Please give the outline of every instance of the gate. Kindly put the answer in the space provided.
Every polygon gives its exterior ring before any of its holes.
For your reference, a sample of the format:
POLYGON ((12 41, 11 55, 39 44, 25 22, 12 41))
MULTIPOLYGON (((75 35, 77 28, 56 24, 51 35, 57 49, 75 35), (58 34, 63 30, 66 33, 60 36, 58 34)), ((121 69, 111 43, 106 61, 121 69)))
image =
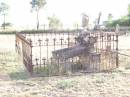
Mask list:
POLYGON ((25 36, 20 34, 21 33, 16 33, 16 45, 15 43, 16 47, 16 52, 17 52, 19 57, 22 57, 23 64, 24 64, 28 71, 32 74, 33 70, 32 67, 33 69, 32 60, 32 50, 31 41, 25 39, 27 38, 25 36))

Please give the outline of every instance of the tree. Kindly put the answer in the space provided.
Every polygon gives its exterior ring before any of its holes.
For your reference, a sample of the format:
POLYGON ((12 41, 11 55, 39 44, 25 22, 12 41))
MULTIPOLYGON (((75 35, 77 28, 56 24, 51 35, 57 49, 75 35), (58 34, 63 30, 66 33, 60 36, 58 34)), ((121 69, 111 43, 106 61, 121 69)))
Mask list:
POLYGON ((126 27, 130 26, 130 4, 128 4, 128 9, 127 7, 128 13, 128 14, 119 18, 120 19, 112 20, 113 15, 112 17, 112 14, 109 14, 108 16, 108 20, 106 21, 105 22, 106 27, 116 27, 117 23, 118 24, 121 26, 128 26, 126 27))
MULTIPOLYGON (((129 20, 129 24, 130 24, 130 4, 128 4, 128 9, 127 10, 128 10, 128 18, 129 18, 128 20, 129 20)), ((129 26, 130 26, 130 25, 129 26)))
POLYGON ((115 21, 112 21, 113 16, 112 15, 110 12, 108 15, 108 17, 107 21, 104 22, 106 27, 111 27, 117 22, 116 20, 114 24, 113 22, 115 21))
POLYGON ((118 24, 121 26, 130 26, 130 23, 127 16, 124 16, 116 20, 113 20, 110 24, 107 20, 106 23, 106 27, 116 27, 117 23, 118 24))
POLYGON ((112 15, 110 12, 108 15, 108 22, 111 23, 112 21, 113 16, 112 15))
POLYGON ((12 24, 8 22, 9 23, 4 23, 3 22, 2 27, 11 27, 12 25, 12 24))
POLYGON ((3 22, 2 26, 3 24, 3 28, 5 31, 5 25, 6 27, 5 22, 5 17, 8 13, 9 7, 8 5, 2 2, 0 5, 0 14, 3 16, 4 20, 3 18, 3 22))
POLYGON ((39 13, 42 8, 46 5, 46 1, 44 0, 32 0, 32 2, 30 4, 32 5, 32 9, 36 11, 37 15, 37 16, 36 20, 37 18, 37 24, 36 22, 37 28, 38 31, 39 27, 39 13))
POLYGON ((127 7, 128 13, 129 15, 130 13, 130 4, 128 4, 128 9, 127 7))
POLYGON ((61 22, 55 15, 50 16, 52 17, 48 17, 49 24, 49 28, 52 29, 58 29, 62 27, 62 23, 61 22))

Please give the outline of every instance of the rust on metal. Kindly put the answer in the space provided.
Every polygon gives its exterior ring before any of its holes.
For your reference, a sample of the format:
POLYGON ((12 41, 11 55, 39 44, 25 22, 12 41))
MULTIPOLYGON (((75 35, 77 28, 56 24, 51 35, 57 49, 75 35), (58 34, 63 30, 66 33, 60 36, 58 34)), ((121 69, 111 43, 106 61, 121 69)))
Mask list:
POLYGON ((118 48, 118 37, 120 34, 116 32, 112 29, 113 30, 105 30, 89 31, 84 33, 83 30, 63 31, 58 31, 46 30, 38 32, 28 33, 23 32, 19 33, 16 34, 16 41, 17 47, 19 44, 19 40, 21 41, 22 49, 23 62, 25 65, 27 69, 31 74, 36 73, 47 71, 50 72, 46 74, 50 74, 52 68, 54 69, 52 70, 57 70, 58 72, 63 71, 64 73, 64 67, 65 69, 66 70, 75 71, 76 68, 80 68, 81 71, 95 72, 99 72, 116 68, 119 66, 119 57, 117 53, 119 49, 118 48))

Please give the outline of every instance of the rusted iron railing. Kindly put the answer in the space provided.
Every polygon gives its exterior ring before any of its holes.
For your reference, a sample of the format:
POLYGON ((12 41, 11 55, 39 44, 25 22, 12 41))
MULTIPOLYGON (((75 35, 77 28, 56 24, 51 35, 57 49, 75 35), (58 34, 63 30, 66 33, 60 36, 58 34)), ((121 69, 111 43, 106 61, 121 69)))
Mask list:
MULTIPOLYGON (((67 63, 71 66, 71 70, 69 71, 76 71, 72 69, 74 69, 79 68, 84 71, 83 66, 84 68, 84 64, 80 64, 83 63, 90 65, 92 69, 91 72, 96 72, 107 71, 117 68, 119 64, 118 61, 118 53, 114 53, 117 52, 118 52, 118 41, 119 33, 115 32, 115 30, 113 31, 109 30, 105 31, 101 30, 95 31, 88 31, 90 36, 92 36, 97 37, 97 41, 94 45, 94 49, 92 54, 88 55, 92 57, 88 57, 91 59, 84 59, 83 56, 79 55, 69 59, 68 61, 64 61, 55 63, 55 61, 53 57, 52 56, 52 52, 56 50, 59 50, 65 48, 69 48, 77 44, 76 37, 80 34, 81 30, 65 31, 57 31, 48 30, 40 32, 32 33, 28 33, 24 32, 18 33, 16 35, 16 44, 17 50, 19 45, 20 51, 18 52, 22 51, 23 61, 23 62, 27 68, 27 69, 31 74, 34 73, 42 73, 46 75, 57 74, 58 71, 59 73, 61 69, 60 67, 62 63, 67 63)), ((85 69, 86 71, 87 73, 87 69, 85 69)))

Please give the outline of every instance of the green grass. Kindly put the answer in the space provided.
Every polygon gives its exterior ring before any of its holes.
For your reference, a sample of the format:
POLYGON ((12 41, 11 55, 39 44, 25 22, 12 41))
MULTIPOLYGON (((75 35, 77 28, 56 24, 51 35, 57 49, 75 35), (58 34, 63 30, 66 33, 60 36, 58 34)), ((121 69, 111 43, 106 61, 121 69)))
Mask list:
POLYGON ((24 71, 11 72, 10 71, 9 75, 12 81, 13 80, 25 80, 29 78, 30 77, 28 73, 27 72, 27 71, 22 70, 24 71))
MULTIPOLYGON (((126 69, 130 69, 130 57, 122 55, 119 55, 119 66, 124 67, 126 69)), ((129 54, 130 52, 130 51, 126 53, 124 54, 129 54)))
POLYGON ((9 75, 10 79, 14 80, 27 79, 29 76, 26 70, 26 69, 22 63, 22 60, 21 62, 19 58, 18 60, 18 55, 14 52, 9 51, 7 52, 0 52, 0 73, 2 74, 3 73, 9 75))
POLYGON ((74 87, 75 84, 76 86, 76 81, 71 80, 69 79, 65 79, 67 80, 63 80, 58 82, 57 83, 56 87, 60 89, 64 89, 62 90, 69 88, 74 87))
POLYGON ((33 69, 35 73, 40 74, 42 76, 49 76, 50 74, 50 76, 54 75, 58 75, 59 71, 58 69, 58 65, 53 64, 49 64, 44 67, 37 67, 39 68, 35 67, 33 68, 35 69, 33 69))

